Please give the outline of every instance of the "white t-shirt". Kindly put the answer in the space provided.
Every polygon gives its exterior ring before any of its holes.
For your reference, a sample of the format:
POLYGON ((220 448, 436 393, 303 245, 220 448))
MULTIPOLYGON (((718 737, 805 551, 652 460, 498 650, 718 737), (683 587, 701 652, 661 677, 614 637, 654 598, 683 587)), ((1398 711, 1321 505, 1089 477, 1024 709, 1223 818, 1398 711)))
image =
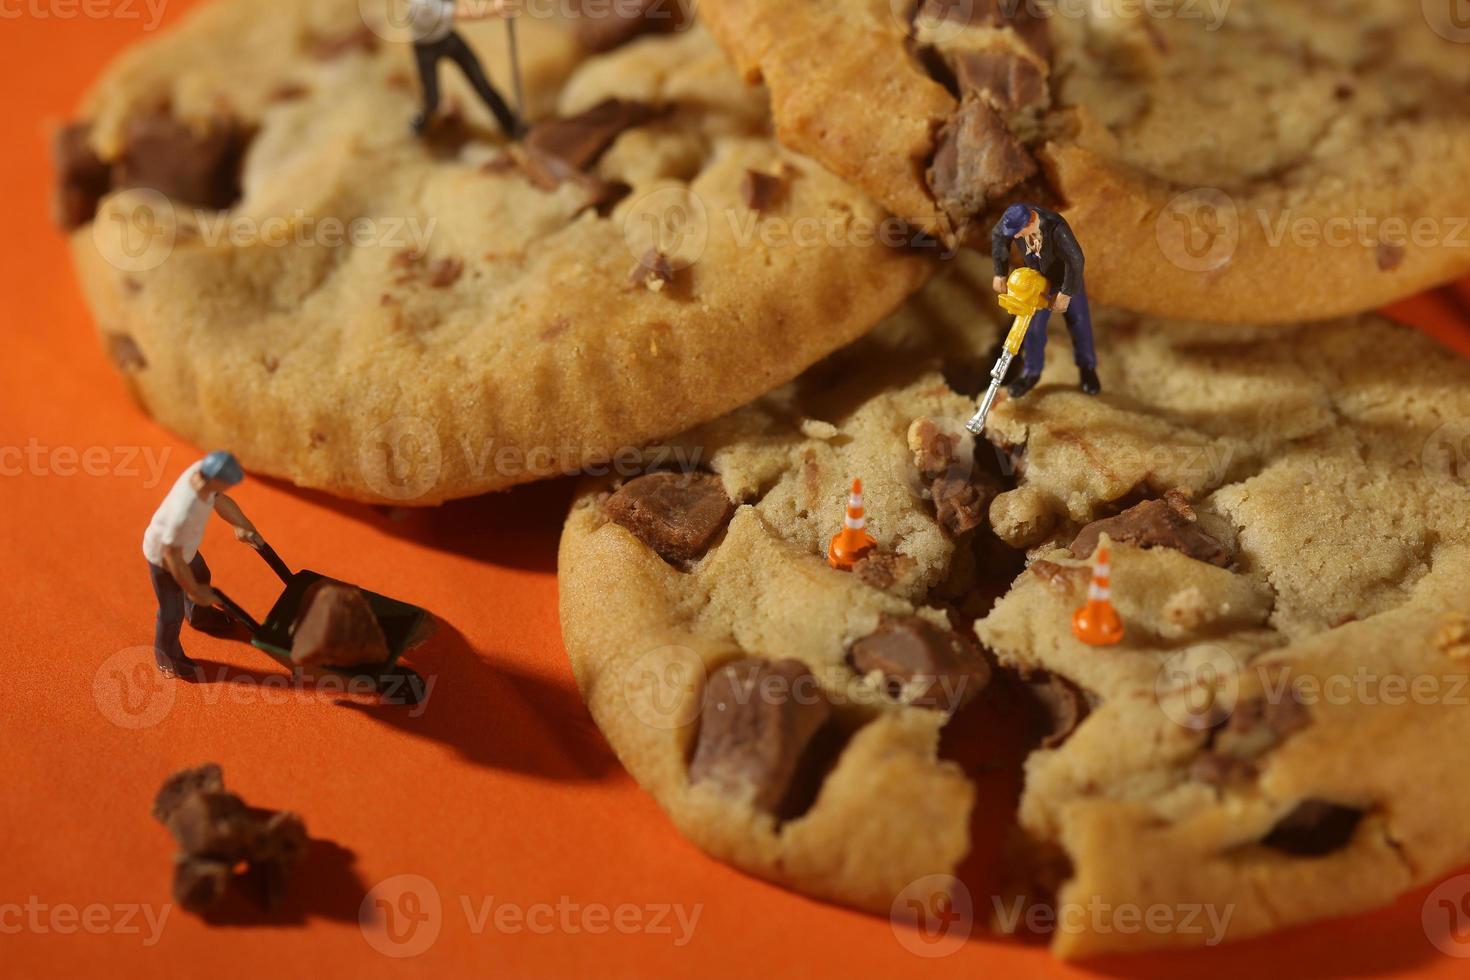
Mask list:
POLYGON ((192 560, 199 548, 209 516, 213 511, 216 494, 210 492, 202 500, 190 482, 202 464, 202 460, 187 468, 173 486, 153 516, 143 538, 143 554, 151 564, 162 565, 164 549, 173 546, 180 547, 185 562, 192 560))
POLYGON ((450 34, 454 27, 456 7, 456 0, 408 0, 408 21, 411 37, 414 43, 430 43, 442 40, 450 34))

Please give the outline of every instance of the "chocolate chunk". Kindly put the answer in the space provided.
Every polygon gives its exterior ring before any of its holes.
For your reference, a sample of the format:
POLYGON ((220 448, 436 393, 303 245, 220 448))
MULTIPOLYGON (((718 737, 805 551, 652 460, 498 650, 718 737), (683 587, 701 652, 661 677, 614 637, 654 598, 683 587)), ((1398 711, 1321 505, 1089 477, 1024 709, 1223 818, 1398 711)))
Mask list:
POLYGON ((274 103, 281 103, 295 101, 305 97, 310 94, 311 90, 307 85, 297 82, 285 82, 272 89, 267 96, 267 101, 274 103))
POLYGON ((930 495, 936 509, 936 520, 954 536, 960 536, 984 524, 992 499, 1004 489, 996 475, 975 465, 973 458, 965 459, 960 452, 963 436, 942 430, 932 419, 922 418, 911 423, 907 435, 908 444, 921 477, 929 483, 930 495))
POLYGON ((933 481, 947 474, 956 462, 961 436, 957 433, 946 433, 931 418, 916 419, 910 426, 907 435, 908 444, 921 477, 926 481, 933 481))
POLYGON ((233 863, 224 861, 180 855, 176 859, 172 891, 175 901, 186 910, 198 914, 206 912, 222 902, 233 876, 233 863))
POLYGON ((1077 588, 1087 582, 1091 574, 1087 568, 1075 566, 1064 566, 1048 560, 1040 559, 1031 563, 1028 570, 1055 592, 1064 596, 1071 596, 1077 588))
POLYGON ((1041 747, 1050 749, 1060 746, 1086 717, 1092 708, 1081 688, 1057 674, 1038 672, 1021 677, 1022 688, 1038 710, 1042 721, 1041 747))
POLYGON ((1291 735, 1309 725, 1311 720, 1309 710, 1292 695, 1280 700, 1271 700, 1264 697, 1241 700, 1226 719, 1210 730, 1205 745, 1205 751, 1192 762, 1189 772, 1192 779, 1220 786, 1252 779, 1258 772, 1257 761, 1291 735))
POLYGON ((1311 719, 1309 710, 1293 694, 1281 699, 1253 698, 1242 700, 1236 705, 1229 718, 1214 733, 1212 746, 1215 751, 1241 758, 1256 758, 1278 745, 1291 735, 1309 726, 1311 719))
POLYGON ((592 52, 599 53, 614 49, 643 34, 663 33, 681 30, 689 21, 688 11, 680 0, 579 0, 575 25, 576 36, 583 47, 592 52))
POLYGON ((648 249, 629 273, 629 283, 635 285, 645 285, 651 290, 657 292, 673 281, 674 271, 669 259, 661 252, 655 249, 648 249))
POLYGON ((1149 500, 1132 507, 1118 515, 1088 524, 1078 534, 1068 548, 1073 556, 1080 559, 1090 557, 1096 547, 1100 535, 1106 532, 1113 541, 1144 549, 1162 547, 1175 549, 1192 558, 1224 568, 1231 564, 1232 557, 1218 541, 1195 525, 1193 521, 1166 500, 1149 500))
POLYGON ((957 228, 962 228, 978 213, 1022 182, 1038 172, 1036 161, 1009 131, 998 113, 982 97, 971 94, 964 97, 957 111, 940 130, 935 153, 925 177, 937 203, 957 228))
POLYGON ((1234 785, 1248 782, 1258 776, 1258 769, 1253 761, 1217 753, 1207 752, 1197 757, 1191 762, 1188 772, 1191 780, 1219 787, 1234 785))
POLYGON ((1400 267, 1406 254, 1403 246, 1380 241, 1376 250, 1376 259, 1378 268, 1382 271, 1393 271, 1400 267))
POLYGON ((114 188, 148 187, 178 201, 209 208, 223 209, 233 204, 240 195, 240 169, 248 138, 245 129, 236 121, 223 118, 213 121, 208 129, 199 131, 163 112, 133 118, 126 126, 123 153, 113 169, 112 184, 114 188))
POLYGON ((747 169, 741 183, 741 196, 746 206, 752 210, 761 213, 769 210, 783 192, 785 185, 780 177, 757 170, 747 169))
POLYGON ((722 793, 749 797, 755 809, 779 815, 789 794, 801 786, 801 769, 812 760, 819 731, 830 721, 831 709, 816 680, 801 662, 789 659, 774 662, 747 657, 717 669, 707 680, 700 726, 688 776, 692 784, 713 783, 722 793))
POLYGON ((1300 803, 1277 823, 1261 842, 1263 846, 1295 856, 1308 857, 1324 856, 1340 849, 1348 844, 1364 814, 1362 810, 1317 799, 1308 799, 1300 803))
POLYGON ((209 762, 194 768, 178 771, 166 779, 155 796, 151 811, 155 819, 165 823, 180 804, 191 795, 201 792, 220 792, 224 787, 221 768, 217 763, 209 762))
POLYGON ((169 816, 167 826, 184 853, 195 856, 205 856, 231 862, 244 859, 250 851, 257 822, 242 800, 232 793, 221 790, 209 792, 193 792, 183 798, 169 816))
POLYGON ((107 334, 104 341, 108 355, 116 367, 123 371, 132 371, 141 370, 147 367, 147 360, 133 337, 127 334, 107 334))
POLYGON ((535 124, 521 141, 526 154, 523 163, 532 183, 549 190, 589 169, 623 131, 646 123, 661 114, 658 108, 639 102, 610 98, 575 116, 545 120, 535 124))
POLYGON ((930 489, 936 510, 936 519, 952 536, 959 536, 981 526, 988 512, 989 505, 994 496, 994 490, 980 485, 973 480, 957 476, 945 476, 933 481, 930 489))
POLYGON ((887 680, 890 693, 896 695, 902 688, 911 690, 910 704, 952 713, 979 693, 989 683, 991 671, 975 643, 959 632, 941 628, 920 617, 884 615, 874 632, 856 641, 848 652, 849 661, 859 674, 879 671, 887 680))
POLYGON ((356 587, 324 578, 310 586, 305 594, 292 635, 291 660, 297 666, 327 665, 343 667, 386 662, 389 657, 385 635, 365 596, 356 587))
POLYGON ((237 795, 225 791, 219 766, 211 763, 171 775, 158 792, 152 810, 154 817, 165 823, 181 849, 175 857, 173 892, 178 903, 192 912, 205 912, 220 902, 239 871, 244 870, 243 880, 268 910, 276 906, 282 898, 290 871, 304 860, 309 842, 301 817, 288 811, 277 812, 249 807, 237 795))
POLYGON ((53 204, 54 219, 62 229, 69 231, 86 224, 94 217, 99 201, 110 189, 110 168, 92 150, 88 142, 91 126, 85 123, 73 123, 58 129, 53 140, 53 164, 58 179, 53 204))
POLYGON ((1045 101, 1047 93, 1046 77, 1041 68, 1031 59, 1006 48, 996 48, 987 50, 967 51, 956 54, 951 63, 960 92, 984 96, 989 103, 1003 111, 1013 111, 1039 104, 1045 101))
POLYGON ((378 48, 378 36, 364 24, 353 30, 335 35, 318 38, 312 41, 309 47, 311 57, 319 61, 330 61, 355 52, 373 54, 378 48))
POLYGON ((431 288, 446 288, 458 280, 463 272, 464 266, 462 260, 454 257, 446 257, 433 262, 428 271, 428 283, 431 288))
POLYGON ((603 510, 608 519, 624 527, 668 562, 676 564, 690 563, 702 556, 730 519, 734 509, 718 476, 702 473, 655 472, 639 477, 623 485, 603 503, 603 510))

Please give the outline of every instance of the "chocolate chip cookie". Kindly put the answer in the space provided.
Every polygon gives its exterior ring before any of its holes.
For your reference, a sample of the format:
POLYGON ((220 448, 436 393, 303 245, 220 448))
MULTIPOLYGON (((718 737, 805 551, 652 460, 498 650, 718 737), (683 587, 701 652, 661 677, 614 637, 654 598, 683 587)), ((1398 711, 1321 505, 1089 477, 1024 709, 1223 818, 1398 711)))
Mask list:
POLYGON ((1056 360, 1030 395, 999 400, 982 441, 963 430, 1002 337, 984 263, 964 259, 873 332, 765 398, 676 439, 691 470, 589 482, 570 512, 560 551, 561 616, 567 649, 590 711, 627 767, 695 844, 736 866, 814 895, 886 913, 913 882, 959 871, 977 914, 1000 929, 1053 928, 1053 950, 1068 957, 1233 939, 1377 906, 1470 860, 1463 828, 1470 802, 1455 748, 1470 739, 1470 367, 1411 330, 1373 316, 1306 325, 1213 325, 1101 311, 1103 395, 1086 397, 1056 360), (1119 646, 1087 646, 1072 633, 1072 615, 1088 598, 1092 558, 1104 537, 1111 542, 1111 599, 1125 626, 1119 646), (979 728, 1019 734, 1020 803, 994 791, 953 742, 979 728), (826 562, 855 476, 875 551, 847 573, 826 562), (1003 863, 1005 875, 971 873, 1003 863))
MULTIPOLYGON (((217 0, 166 35, 123 54, 57 137, 58 217, 71 230, 75 261, 107 350, 147 411, 195 443, 230 446, 249 468, 354 499, 423 505, 578 469, 737 407, 869 329, 930 275, 932 263, 901 240, 881 238, 885 213, 859 191, 772 140, 764 95, 745 89, 701 27, 681 21, 665 30, 560 20, 529 10, 518 25, 530 133, 510 144, 456 67, 441 65, 442 108, 422 140, 409 131, 420 101, 411 45, 395 35, 387 8, 345 0, 217 0)), ((502 91, 511 92, 504 26, 494 18, 458 26, 502 91)))
POLYGON ((1470 81, 1465 32, 1449 21, 1444 4, 1391 0, 1236 0, 1225 5, 1176 0, 1148 4, 1052 0, 707 0, 702 13, 747 78, 769 87, 780 139, 869 191, 892 211, 938 237, 976 241, 986 250, 997 210, 1016 200, 1060 208, 1089 252, 1087 277, 1097 300, 1151 314, 1247 323, 1290 322, 1361 312, 1470 271, 1470 105, 1462 95, 1470 81))

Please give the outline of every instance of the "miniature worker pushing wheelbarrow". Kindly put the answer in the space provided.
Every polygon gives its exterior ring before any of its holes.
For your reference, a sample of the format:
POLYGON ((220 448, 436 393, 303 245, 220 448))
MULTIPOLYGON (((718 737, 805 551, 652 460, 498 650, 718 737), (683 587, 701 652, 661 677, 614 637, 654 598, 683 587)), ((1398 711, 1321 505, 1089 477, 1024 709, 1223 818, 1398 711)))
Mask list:
POLYGON ((154 646, 156 664, 165 675, 200 680, 198 664, 184 653, 179 638, 183 620, 206 632, 222 632, 232 618, 249 630, 252 644, 294 671, 322 671, 372 679, 380 689, 404 690, 412 701, 423 691, 423 679, 396 661, 405 650, 426 636, 427 614, 422 608, 370 592, 310 570, 293 572, 260 535, 235 502, 223 492, 243 480, 242 468, 230 453, 216 451, 186 469, 154 515, 144 536, 143 548, 158 601, 154 646), (283 581, 285 589, 263 622, 257 621, 226 594, 210 585, 210 570, 198 550, 211 511, 233 526, 237 539, 250 545, 283 581))

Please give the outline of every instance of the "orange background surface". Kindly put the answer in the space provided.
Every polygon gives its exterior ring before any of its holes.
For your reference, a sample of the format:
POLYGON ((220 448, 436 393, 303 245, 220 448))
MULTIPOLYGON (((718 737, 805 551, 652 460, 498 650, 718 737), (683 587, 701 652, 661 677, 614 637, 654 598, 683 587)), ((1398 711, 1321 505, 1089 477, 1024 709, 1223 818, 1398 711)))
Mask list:
MULTIPOLYGON (((98 347, 60 236, 48 222, 47 126, 66 116, 112 53, 142 38, 148 10, 139 0, 109 0, 91 20, 70 0, 7 0, 0 9, 0 68, 5 78, 0 182, 9 215, 0 255, 3 344, 0 348, 0 564, 6 585, 0 637, 0 976, 257 976, 652 976, 1232 976, 1466 976, 1470 962, 1436 952, 1420 924, 1427 888, 1373 914, 1205 952, 1061 965, 1039 948, 978 934, 950 957, 924 958, 904 949, 887 920, 813 902, 737 873, 695 851, 621 769, 583 709, 560 644, 554 554, 571 483, 563 480, 402 516, 251 478, 235 496, 288 563, 325 571, 430 608, 445 625, 409 659, 436 684, 422 712, 284 686, 285 673, 252 647, 185 631, 186 648, 205 663, 210 684, 165 683, 151 671, 152 594, 138 546, 144 525, 176 474, 199 455, 137 410, 98 347), (147 813, 152 796, 165 774, 208 759, 222 763, 228 786, 256 805, 300 811, 315 842, 283 918, 269 922, 243 911, 214 927, 174 908, 153 943, 142 908, 160 916, 169 900, 171 838, 147 813), (367 891, 398 874, 423 876, 441 897, 438 933, 416 957, 390 957, 373 948, 358 923, 367 891), (589 909, 679 904, 699 918, 682 946, 679 931, 624 934, 596 917, 545 930, 496 928, 492 910, 502 904, 589 909), (492 920, 476 921, 491 900, 492 920)), ((218 582, 251 609, 265 611, 279 588, 274 576, 216 520, 204 544, 218 582)), ((1394 310, 1470 355, 1470 288, 1461 285, 1394 310)), ((163 22, 174 22, 190 4, 172 0, 163 22)))

